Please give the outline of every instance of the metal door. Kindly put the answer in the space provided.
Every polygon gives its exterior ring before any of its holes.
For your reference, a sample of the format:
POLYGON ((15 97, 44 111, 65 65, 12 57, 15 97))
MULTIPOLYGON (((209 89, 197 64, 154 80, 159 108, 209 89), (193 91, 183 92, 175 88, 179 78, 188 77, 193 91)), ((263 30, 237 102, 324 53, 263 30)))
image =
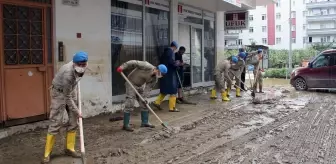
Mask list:
MULTIPOLYGON (((1 52, 2 87, 2 91, 1 95, 3 100, 2 108, 4 115, 4 120, 7 121, 37 117, 46 118, 48 102, 48 91, 47 89, 52 77, 53 69, 52 57, 51 16, 51 0, 49 4, 43 5, 36 2, 14 2, 10 4, 1 4, 0 12, 2 16, 0 21, 1 27, 0 33, 2 37, 1 52)), ((27 120, 19 122, 22 123, 30 122, 27 120)))
POLYGON ((202 61, 203 57, 203 28, 195 26, 191 26, 190 43, 191 48, 190 50, 191 54, 190 58, 191 66, 191 75, 192 87, 196 87, 204 85, 203 84, 203 65, 202 61))

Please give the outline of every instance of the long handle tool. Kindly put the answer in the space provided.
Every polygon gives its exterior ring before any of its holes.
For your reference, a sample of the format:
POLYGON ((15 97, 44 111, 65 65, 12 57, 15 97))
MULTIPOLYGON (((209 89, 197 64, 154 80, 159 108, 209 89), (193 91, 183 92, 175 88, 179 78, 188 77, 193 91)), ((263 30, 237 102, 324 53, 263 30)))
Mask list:
MULTIPOLYGON (((181 86, 182 92, 183 97, 184 95, 184 91, 182 82, 179 75, 178 71, 176 71, 177 76, 180 84, 181 86)), ((187 104, 196 105, 196 103, 191 102, 184 100, 184 103, 187 104)))
POLYGON ((147 101, 145 101, 145 99, 141 96, 137 90, 132 84, 129 80, 122 71, 121 73, 122 77, 123 77, 135 92, 137 95, 143 102, 147 102, 146 105, 146 106, 149 110, 160 122, 163 127, 168 128, 167 124, 163 122, 151 108, 150 106, 147 101))
MULTIPOLYGON (((79 119, 79 123, 80 139, 80 148, 82 156, 81 155, 82 159, 82 163, 85 164, 86 164, 85 150, 84 141, 83 124, 83 120, 80 116, 79 119)), ((78 93, 78 108, 80 115, 82 115, 81 102, 81 96, 80 83, 79 81, 77 85, 78 93)))
MULTIPOLYGON (((235 77, 248 88, 248 86, 243 82, 242 81, 239 76, 238 78, 231 70, 228 71, 234 75, 234 77, 235 77)), ((251 91, 251 95, 254 99, 255 97, 255 93, 253 89, 251 87, 250 93, 251 91)), ((242 90, 239 86, 238 88, 242 90)), ((232 80, 231 82, 233 83, 232 80)), ((237 87, 236 84, 235 86, 237 87)), ((230 79, 229 78, 229 80, 230 80, 230 79)))

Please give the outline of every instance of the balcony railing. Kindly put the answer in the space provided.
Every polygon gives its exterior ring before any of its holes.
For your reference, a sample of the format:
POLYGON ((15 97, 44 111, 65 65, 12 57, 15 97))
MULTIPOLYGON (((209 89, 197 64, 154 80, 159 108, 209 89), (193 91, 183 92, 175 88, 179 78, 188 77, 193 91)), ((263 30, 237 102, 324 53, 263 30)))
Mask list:
POLYGON ((239 38, 239 33, 225 33, 224 36, 226 38, 236 39, 239 38))
POLYGON ((320 29, 307 29, 307 35, 321 35, 328 34, 328 35, 332 34, 336 34, 336 28, 322 28, 320 29))
POLYGON ((237 51, 240 46, 241 45, 239 45, 225 45, 225 48, 230 50, 233 49, 237 49, 237 51))
POLYGON ((311 0, 310 2, 306 3, 306 8, 319 8, 332 7, 336 7, 336 0, 331 0, 319 1, 319 2, 315 0, 311 0))
POLYGON ((329 14, 325 15, 320 14, 316 15, 310 15, 306 16, 306 20, 309 22, 324 21, 336 21, 336 14, 329 14))

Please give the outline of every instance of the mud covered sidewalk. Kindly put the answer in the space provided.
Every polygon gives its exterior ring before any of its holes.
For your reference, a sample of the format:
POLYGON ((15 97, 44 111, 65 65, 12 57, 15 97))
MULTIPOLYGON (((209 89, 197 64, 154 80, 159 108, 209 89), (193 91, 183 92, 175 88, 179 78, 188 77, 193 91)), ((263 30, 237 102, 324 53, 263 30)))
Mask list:
MULTIPOLYGON (((232 97, 232 102, 224 103, 219 100, 210 101, 208 93, 195 96, 189 99, 198 103, 198 105, 179 105, 180 113, 170 113, 166 111, 158 111, 158 115, 171 126, 175 127, 173 133, 164 132, 153 116, 150 121, 158 126, 154 130, 140 128, 140 117, 137 112, 131 117, 131 122, 137 130, 133 133, 121 131, 122 121, 114 122, 108 122, 109 116, 100 116, 84 120, 87 156, 91 157, 96 164, 130 164, 135 163, 142 164, 181 163, 186 164, 207 163, 211 164, 250 163, 261 163, 265 164, 274 163, 282 164, 289 163, 334 163, 336 156, 336 120, 335 94, 326 93, 304 92, 289 91, 279 87, 266 89, 267 101, 260 101, 256 104, 252 102, 249 94, 245 93, 243 98, 232 97)), ((39 164, 44 150, 46 130, 43 129, 10 137, 0 140, 0 164, 39 164)), ((53 154, 60 156, 64 147, 64 135, 62 134, 56 138, 56 143, 53 154)))

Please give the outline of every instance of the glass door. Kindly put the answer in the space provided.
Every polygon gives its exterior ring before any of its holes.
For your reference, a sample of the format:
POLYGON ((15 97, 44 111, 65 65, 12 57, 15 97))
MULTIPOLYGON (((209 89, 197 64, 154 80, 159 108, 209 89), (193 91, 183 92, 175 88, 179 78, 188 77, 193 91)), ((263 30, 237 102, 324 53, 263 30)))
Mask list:
POLYGON ((191 46, 190 53, 191 73, 192 87, 195 87, 202 86, 203 73, 202 69, 203 65, 202 60, 203 48, 202 44, 203 40, 203 28, 195 26, 189 26, 191 27, 190 44, 191 42, 190 48, 191 46))

